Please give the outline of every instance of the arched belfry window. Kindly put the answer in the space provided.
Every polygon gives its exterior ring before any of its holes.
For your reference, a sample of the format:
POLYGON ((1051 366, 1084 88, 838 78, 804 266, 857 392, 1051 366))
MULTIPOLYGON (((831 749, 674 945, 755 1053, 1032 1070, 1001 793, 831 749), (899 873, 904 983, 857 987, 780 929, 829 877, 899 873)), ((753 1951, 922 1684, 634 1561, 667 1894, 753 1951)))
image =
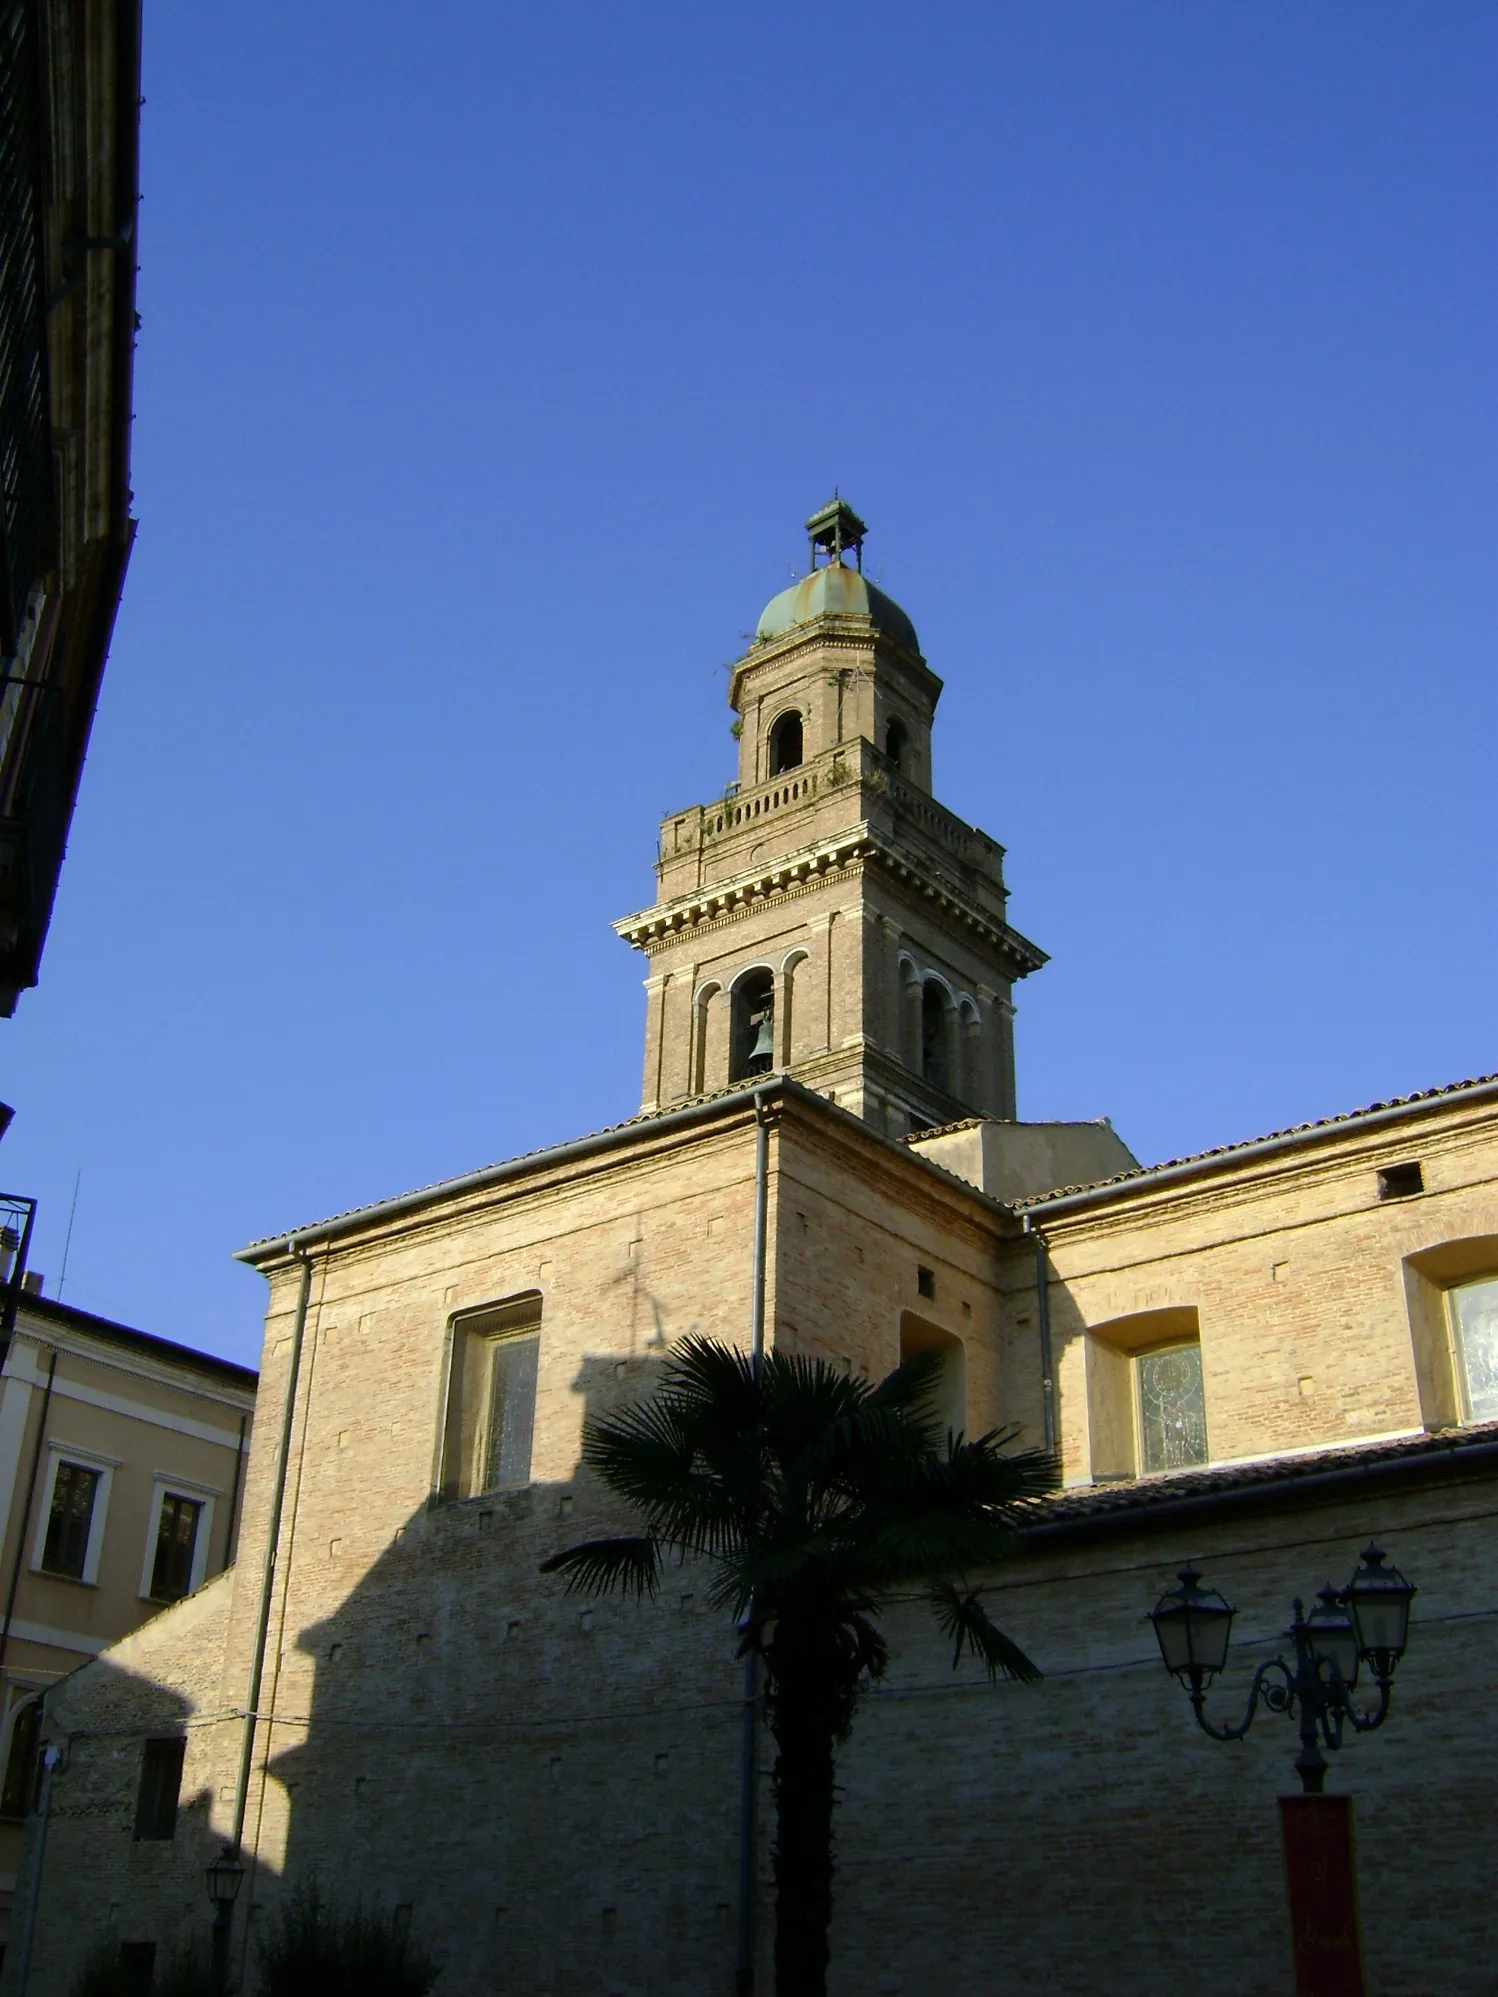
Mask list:
POLYGON ((771 727, 769 738, 769 776, 773 777, 800 766, 803 761, 803 725, 800 713, 792 710, 779 716, 771 727))
POLYGON ((733 989, 729 1081, 734 1082, 770 1072, 774 1065, 774 996, 773 973, 766 968, 748 973, 733 989))
POLYGON ((933 977, 923 982, 921 997, 921 1032, 922 1074, 933 1086, 949 1094, 955 1093, 948 1028, 948 996, 942 985, 933 977))
POLYGON ((903 770, 906 765, 909 737, 904 724, 897 718, 892 718, 888 723, 885 740, 885 754, 897 770, 903 770))

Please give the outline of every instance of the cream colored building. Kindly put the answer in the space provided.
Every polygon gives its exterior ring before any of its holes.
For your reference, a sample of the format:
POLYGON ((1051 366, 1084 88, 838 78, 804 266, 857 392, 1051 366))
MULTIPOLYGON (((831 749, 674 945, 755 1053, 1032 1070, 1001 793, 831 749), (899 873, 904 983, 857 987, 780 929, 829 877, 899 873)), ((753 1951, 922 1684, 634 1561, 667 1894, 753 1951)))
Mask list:
POLYGON ((39 1695, 175 1600, 194 1592, 231 1562, 252 1426, 255 1372, 27 1291, 0 1372, 0 1762, 0 1920, 8 1920, 24 1819, 36 1798, 39 1695))
MULTIPOLYGON (((727 1993, 735 1971, 742 1705, 733 1639, 686 1568, 653 1605, 579 1603, 537 1569, 558 1547, 625 1522, 579 1463, 586 1416, 650 1391, 673 1340, 690 1330, 747 1343, 761 1266, 768 1338, 874 1377, 916 1348, 939 1348, 949 1418, 1056 1444, 1065 1485, 1027 1527, 1023 1557, 994 1578, 998 1617, 1049 1674, 1035 1690, 958 1674, 922 1619, 893 1616, 891 1678, 869 1696, 841 1762, 833 1986, 839 1994, 1003 1989, 1139 1997, 1187 1979, 1242 1997, 1291 1987, 1274 1796, 1292 1785, 1293 1730, 1268 1715, 1236 1749, 1205 1740, 1160 1664, 1144 1614, 1191 1557, 1241 1610, 1222 1711, 1229 1717, 1298 1595, 1345 1578, 1372 1534, 1421 1588, 1390 1724, 1334 1756, 1333 1784, 1357 1792, 1366 1951, 1379 1997, 1489 1992, 1498 1931, 1489 1896, 1492 1780, 1481 1725, 1498 1614, 1498 1078, 1487 1077, 1163 1166, 1140 1167, 1108 1126, 1014 1121, 1012 985, 1042 960, 1006 922, 996 847, 929 797, 935 682, 904 615, 848 565, 863 529, 841 504, 813 517, 813 574, 769 607, 731 690, 744 722, 738 792, 667 820, 656 905, 620 927, 648 955, 645 1110, 632 1122, 265 1240, 242 1252, 269 1284, 259 1431, 245 1485, 242 1562, 84 1667, 46 1706, 60 1754, 44 1872, 35 1818, 20 1891, 38 1901, 31 1992, 60 1997, 87 1947, 168 1948, 206 1926, 202 1865, 237 1834, 249 1869, 234 1928, 237 1970, 252 1988, 255 1924, 299 1876, 406 1907, 446 1958, 444 1993, 727 1993), (163 1742, 182 1744, 175 1836, 135 1835, 163 1742), (100 1882, 84 1915, 68 1880, 100 1882)), ((753 1914, 762 1991, 769 1937, 763 1809, 753 1914)))

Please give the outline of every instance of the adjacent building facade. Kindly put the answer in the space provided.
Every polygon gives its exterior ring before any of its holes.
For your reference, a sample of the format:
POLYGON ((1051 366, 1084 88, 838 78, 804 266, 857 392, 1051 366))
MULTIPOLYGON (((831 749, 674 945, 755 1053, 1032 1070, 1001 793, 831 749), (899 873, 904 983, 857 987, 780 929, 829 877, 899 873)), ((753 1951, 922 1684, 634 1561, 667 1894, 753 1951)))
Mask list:
POLYGON ((256 1377, 253 1371, 27 1292, 0 1373, 0 1795, 0 1947, 5 1943, 24 1820, 36 1801, 41 1694, 168 1604, 190 1594, 231 1563, 252 1426, 256 1377))
POLYGON ((139 184, 140 0, 15 0, 0 23, 0 607, 0 1016, 13 1013, 20 991, 35 985, 134 531, 130 471, 139 184))
MULTIPOLYGON (((1189 1557, 1236 1601, 1239 1632, 1221 1699, 1230 1715, 1298 1596, 1345 1578, 1371 1534, 1421 1588, 1389 1725, 1344 1749, 1332 1783, 1357 1791, 1366 1951, 1382 1997, 1488 1991, 1498 1928, 1487 1894, 1492 1776, 1460 1714, 1486 1665, 1498 1604, 1498 1077, 1487 1077, 1163 1166, 1140 1167, 1107 1125, 1017 1122, 1010 1033, 1013 982, 1042 961, 1005 917, 997 848, 931 799, 930 725, 937 689, 905 614, 861 579, 859 522, 840 501, 812 519, 812 573, 768 608, 730 695, 744 721, 738 791, 666 823, 657 905, 620 927, 648 955, 645 1110, 628 1124, 260 1242, 243 1253, 269 1284, 259 1426, 245 1481, 241 1561, 84 1666, 48 1698, 40 1731, 57 1749, 44 1868, 35 1815, 17 1895, 36 1914, 29 1991, 62 1997, 85 1954, 104 1942, 139 1963, 206 1930, 202 1866, 228 1837, 248 1866, 234 1931, 236 1973, 253 1989, 256 1925, 298 1877, 405 1908, 444 1955, 446 1993, 730 1992, 737 1960, 742 1694, 733 1638, 686 1567, 652 1604, 579 1602, 537 1569, 560 1546, 627 1524, 579 1462, 587 1416, 649 1393, 675 1340, 691 1330, 746 1344, 758 1299, 774 1344, 877 1378, 914 1350, 938 1349, 948 1420, 1054 1446, 1064 1483, 1026 1524, 1022 1557, 993 1578, 996 1615, 1048 1673, 1033 1690, 957 1672, 919 1614, 892 1617, 893 1672, 869 1697, 841 1762, 833 1988, 850 1994, 1006 1987, 1117 1997, 1189 1978, 1241 1997, 1292 1987, 1274 1796, 1292 1785, 1293 1730, 1269 1716, 1234 1749, 1205 1740, 1160 1664, 1145 1614, 1189 1557)), ((750 1912, 763 1990, 770 1924, 763 1808, 750 1912)))

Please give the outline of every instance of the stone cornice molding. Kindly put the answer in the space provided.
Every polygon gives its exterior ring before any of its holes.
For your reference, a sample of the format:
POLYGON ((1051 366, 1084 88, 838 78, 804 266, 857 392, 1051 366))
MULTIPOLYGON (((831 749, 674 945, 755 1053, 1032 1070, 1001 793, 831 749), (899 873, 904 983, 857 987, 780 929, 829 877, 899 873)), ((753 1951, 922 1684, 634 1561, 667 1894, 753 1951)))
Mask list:
POLYGON ((744 676, 767 665, 785 662, 804 652, 853 651, 883 653, 895 667, 915 677, 935 709, 944 685, 919 652, 912 652, 875 627, 871 619, 849 614, 826 613, 790 628, 781 638, 757 642, 730 668, 729 703, 737 713, 741 707, 744 676))
POLYGON ((650 955, 689 931, 709 934, 746 913, 816 890, 831 877, 856 875, 871 863, 910 888, 1002 956, 1012 977, 1023 977, 1046 963, 1048 955, 1005 923, 994 921, 971 901, 921 870, 866 821, 846 832, 784 856, 772 863, 625 917, 612 925, 624 941, 650 955))

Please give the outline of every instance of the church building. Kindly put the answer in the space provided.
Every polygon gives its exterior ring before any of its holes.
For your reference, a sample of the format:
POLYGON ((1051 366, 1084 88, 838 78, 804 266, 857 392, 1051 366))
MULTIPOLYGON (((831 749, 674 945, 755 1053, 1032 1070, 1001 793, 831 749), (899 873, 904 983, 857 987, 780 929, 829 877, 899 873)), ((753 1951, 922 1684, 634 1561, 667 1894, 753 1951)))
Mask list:
POLYGON ((697 1572, 674 1570, 655 1603, 579 1601, 538 1568, 550 1553, 630 1524, 579 1461, 585 1419, 649 1394, 681 1335, 765 1342, 877 1379, 913 1351, 938 1350, 948 1422, 1055 1449, 1063 1478, 992 1585, 994 1616, 1047 1674, 1031 1688, 956 1669, 919 1607, 888 1619, 893 1663, 840 1756, 831 1990, 844 1994, 1012 1990, 1145 1997, 1183 1981, 1242 1997, 1296 1989, 1276 1798, 1296 1789, 1297 1729, 1262 1700, 1244 1740, 1210 1740, 1163 1664, 1147 1616, 1189 1562, 1238 1610, 1207 1718, 1236 1726, 1256 1668, 1283 1653, 1292 1600, 1344 1585, 1371 1539, 1419 1590, 1386 1724, 1327 1745, 1327 1792, 1354 1795, 1366 1981, 1384 1997, 1474 1997, 1493 1988, 1492 1783, 1481 1733, 1498 1611, 1498 1076, 1454 1084, 1159 1165, 1140 1165, 1109 1125, 1019 1121, 1013 1046, 1014 987, 1047 960, 1009 921, 1002 847, 933 796, 938 679, 906 614, 862 574, 863 523, 840 498, 812 517, 807 575, 771 601, 730 680, 740 763, 726 794, 663 821, 654 903, 616 925, 646 960, 642 1111, 624 1124, 261 1240, 241 1252, 269 1286, 260 1392, 236 1565, 67 1678, 45 1701, 50 1758, 15 1895, 28 1923, 30 1997, 64 1997, 91 1949, 165 1959, 209 1922, 203 1867, 229 1841, 246 1867, 232 1927, 233 1976, 255 1990, 255 1934, 297 1880, 401 1909, 444 1959, 442 1997, 729 1996, 746 1936, 761 1993, 771 1989, 768 1772, 741 1900, 742 1670, 697 1572), (169 1741, 181 1790, 144 1835, 141 1796, 169 1741))

